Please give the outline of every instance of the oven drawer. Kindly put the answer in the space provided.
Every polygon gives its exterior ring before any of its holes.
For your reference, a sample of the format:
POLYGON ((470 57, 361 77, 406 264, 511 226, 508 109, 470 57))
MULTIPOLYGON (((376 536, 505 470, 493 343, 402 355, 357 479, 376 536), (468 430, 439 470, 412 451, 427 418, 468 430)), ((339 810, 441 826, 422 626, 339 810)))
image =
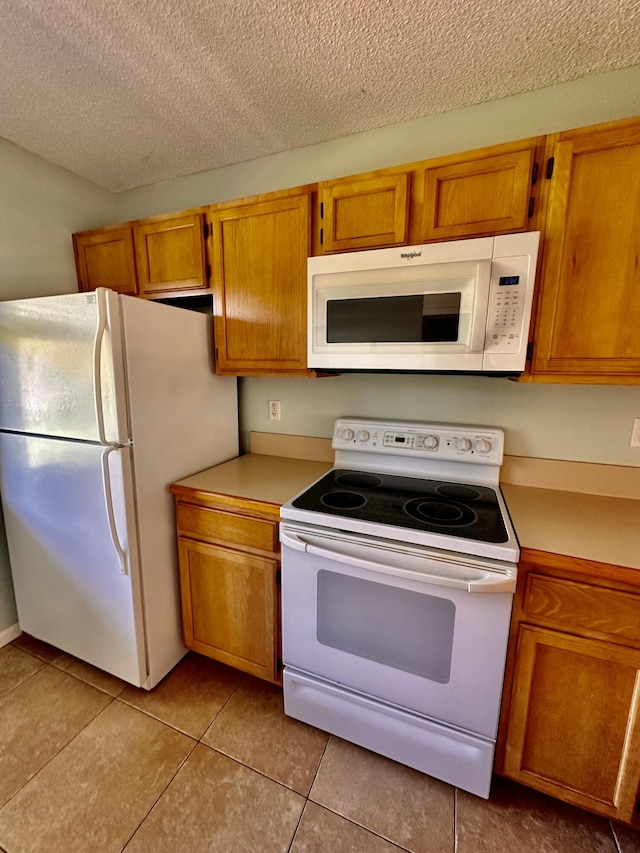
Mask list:
POLYGON ((278 526, 277 522, 242 516, 218 510, 199 507, 179 502, 176 508, 178 534, 207 542, 228 544, 234 547, 246 548, 273 553, 278 551, 278 526))
POLYGON ((285 714, 359 745, 482 797, 488 798, 493 764, 495 741, 463 732, 380 702, 288 667, 284 671, 285 714))

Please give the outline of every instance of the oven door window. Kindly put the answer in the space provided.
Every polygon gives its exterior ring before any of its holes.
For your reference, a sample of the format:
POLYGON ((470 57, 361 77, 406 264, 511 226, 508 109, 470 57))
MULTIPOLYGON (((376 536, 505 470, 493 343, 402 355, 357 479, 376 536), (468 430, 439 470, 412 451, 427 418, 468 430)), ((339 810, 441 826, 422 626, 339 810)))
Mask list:
POLYGON ((456 606, 451 600, 420 592, 416 592, 321 569, 317 576, 317 639, 320 643, 360 657, 440 683, 446 683, 450 680, 456 606))
POLYGON ((326 302, 327 343, 456 343, 459 339, 461 307, 461 292, 451 291, 398 296, 382 296, 362 298, 331 299, 326 302))

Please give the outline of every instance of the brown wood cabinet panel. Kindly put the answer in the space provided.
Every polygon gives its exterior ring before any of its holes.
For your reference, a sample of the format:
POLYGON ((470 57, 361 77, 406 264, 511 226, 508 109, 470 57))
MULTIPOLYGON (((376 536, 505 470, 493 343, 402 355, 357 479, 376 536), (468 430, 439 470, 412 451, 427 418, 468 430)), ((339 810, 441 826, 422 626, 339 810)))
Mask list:
POLYGON ((353 250, 406 244, 408 231, 409 173, 387 174, 366 173, 356 178, 325 181, 319 185, 321 216, 320 220, 322 232, 321 249, 323 254, 353 250))
POLYGON ((549 189, 550 194, 532 373, 556 381, 600 381, 638 384, 640 380, 640 297, 640 119, 561 133, 549 139, 549 152, 553 159, 553 172, 549 189))
POLYGON ((276 583, 277 559, 269 559, 179 537, 179 548, 184 640, 188 647, 223 662, 270 681, 277 681, 274 625, 277 618, 276 583))
POLYGON ((134 222, 134 232, 138 278, 141 291, 146 295, 158 295, 167 291, 204 289, 208 287, 206 272, 204 225, 204 215, 200 212, 186 211, 178 215, 134 222))
POLYGON ((508 741, 504 766, 506 775, 567 801, 627 822, 634 817, 640 774, 640 728, 638 714, 640 699, 640 651, 521 624, 515 673, 515 690, 511 700, 508 741))
POLYGON ((261 519, 251 518, 226 512, 204 508, 178 502, 176 509, 178 534, 210 542, 228 543, 233 546, 271 552, 278 551, 278 524, 261 519))
POLYGON ((565 631, 569 625, 572 631, 587 636, 605 639, 614 642, 640 648, 640 596, 618 590, 560 578, 553 578, 531 572, 528 576, 524 602, 525 619, 565 631))
POLYGON ((133 233, 131 226, 119 226, 79 233, 72 235, 79 287, 79 291, 92 291, 99 287, 109 288, 124 294, 137 295, 138 290, 135 261, 133 233))
POLYGON ((425 168, 421 242, 483 236, 527 230, 529 222, 529 209, 535 148, 535 140, 528 147, 500 155, 474 157, 467 161, 425 168))
POLYGON ((640 813, 635 809, 640 793, 640 650, 640 574, 635 569, 525 549, 518 567, 518 582, 514 600, 495 766, 496 771, 560 799, 626 823, 640 826, 640 813))
POLYGON ((308 374, 306 339, 306 265, 311 243, 311 195, 307 188, 293 192, 275 193, 265 200, 211 208, 212 239, 214 268, 216 371, 237 375, 261 375, 277 373, 308 374))

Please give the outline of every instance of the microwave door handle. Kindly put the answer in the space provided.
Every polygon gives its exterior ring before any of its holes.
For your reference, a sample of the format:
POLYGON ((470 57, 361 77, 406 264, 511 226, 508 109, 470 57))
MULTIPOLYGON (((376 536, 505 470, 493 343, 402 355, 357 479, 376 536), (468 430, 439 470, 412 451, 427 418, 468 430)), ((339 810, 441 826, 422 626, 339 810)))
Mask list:
POLYGON ((331 560, 388 576, 414 580, 421 583, 460 589, 474 593, 484 593, 513 592, 515 588, 515 577, 491 572, 475 580, 453 577, 446 574, 436 574, 420 572, 370 560, 344 553, 338 549, 319 545, 310 537, 305 537, 284 528, 281 532, 281 542, 297 550, 302 551, 331 560))
POLYGON ((491 260, 483 260, 477 262, 474 314, 475 319, 482 315, 483 322, 473 322, 472 327, 472 338, 470 342, 470 348, 471 352, 482 352, 485 347, 485 342, 488 323, 488 313, 490 301, 491 271, 491 260))

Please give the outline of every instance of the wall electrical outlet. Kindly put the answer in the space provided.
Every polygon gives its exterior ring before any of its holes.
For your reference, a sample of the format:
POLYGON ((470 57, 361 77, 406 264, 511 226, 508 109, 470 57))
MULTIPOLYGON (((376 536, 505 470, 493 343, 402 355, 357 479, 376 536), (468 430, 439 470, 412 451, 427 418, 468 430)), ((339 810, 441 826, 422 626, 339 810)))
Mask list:
POLYGON ((630 445, 632 447, 640 447, 640 418, 635 418, 633 423, 633 427, 631 436, 630 445))
POLYGON ((281 421, 281 401, 277 400, 270 400, 268 404, 269 406, 269 420, 276 421, 281 421))

